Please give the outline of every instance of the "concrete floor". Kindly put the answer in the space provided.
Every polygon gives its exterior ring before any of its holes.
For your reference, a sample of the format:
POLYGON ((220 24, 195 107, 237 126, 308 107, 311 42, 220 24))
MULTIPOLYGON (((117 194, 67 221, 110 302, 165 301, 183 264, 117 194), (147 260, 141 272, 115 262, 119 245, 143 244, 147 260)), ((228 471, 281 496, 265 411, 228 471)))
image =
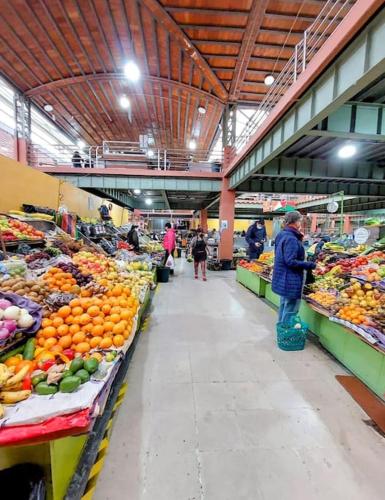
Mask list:
POLYGON ((210 273, 207 283, 192 280, 192 264, 183 263, 171 283, 160 285, 154 299, 148 329, 141 334, 128 374, 128 392, 116 418, 107 458, 97 486, 94 500, 290 500, 373 500, 385 498, 384 479, 385 440, 364 422, 367 416, 333 377, 345 370, 315 344, 308 342, 305 351, 292 353, 277 350, 274 328, 276 312, 237 283, 233 272, 210 273))

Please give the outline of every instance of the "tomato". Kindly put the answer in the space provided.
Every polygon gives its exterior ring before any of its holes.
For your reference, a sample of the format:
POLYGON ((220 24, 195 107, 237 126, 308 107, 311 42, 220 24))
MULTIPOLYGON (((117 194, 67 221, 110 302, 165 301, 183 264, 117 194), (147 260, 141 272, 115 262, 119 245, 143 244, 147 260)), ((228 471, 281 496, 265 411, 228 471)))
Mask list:
POLYGON ((31 390, 32 388, 32 384, 31 377, 28 373, 27 376, 23 379, 22 386, 22 390, 31 390))
POLYGON ((54 365, 56 364, 55 361, 56 360, 47 360, 43 362, 42 362, 40 366, 43 371, 46 371, 54 365))

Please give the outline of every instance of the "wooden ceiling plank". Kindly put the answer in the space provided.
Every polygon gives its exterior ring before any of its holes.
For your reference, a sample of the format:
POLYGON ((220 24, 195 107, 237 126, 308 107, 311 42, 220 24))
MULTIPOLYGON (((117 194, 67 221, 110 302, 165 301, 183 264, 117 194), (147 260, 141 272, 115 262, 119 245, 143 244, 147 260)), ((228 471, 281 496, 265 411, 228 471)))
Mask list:
POLYGON ((116 137, 120 136, 119 135, 119 119, 117 113, 117 109, 118 104, 116 100, 113 102, 110 97, 106 91, 104 83, 95 80, 94 85, 99 90, 98 94, 100 94, 100 98, 105 101, 106 104, 103 103, 103 105, 108 107, 111 111, 111 127, 113 130, 116 137))
POLYGON ((243 18, 248 15, 249 10, 234 10, 228 9, 228 10, 213 8, 189 7, 180 6, 176 6, 170 7, 166 6, 165 10, 170 13, 181 13, 198 14, 209 15, 230 16, 237 17, 239 16, 243 18))
POLYGON ((198 50, 182 30, 181 28, 159 3, 157 0, 142 0, 143 4, 151 11, 153 15, 157 18, 158 22, 162 23, 165 27, 175 38, 181 45, 186 54, 193 59, 195 64, 202 72, 207 80, 211 82, 215 92, 221 99, 227 99, 227 93, 222 84, 198 50))
POLYGON ((228 46, 231 47, 239 47, 241 46, 241 42, 228 41, 222 40, 201 39, 191 39, 192 43, 195 45, 203 45, 201 44, 208 45, 228 46))
POLYGON ((140 10, 137 0, 133 0, 132 3, 135 17, 133 21, 139 28, 139 36, 141 44, 141 54, 139 54, 140 60, 143 61, 145 68, 145 73, 150 74, 147 56, 146 45, 144 34, 140 10))
POLYGON ((108 18, 111 24, 112 28, 112 34, 114 39, 114 43, 117 48, 118 46, 118 50, 120 55, 120 61, 118 62, 118 66, 121 66, 123 62, 123 65, 127 57, 120 38, 119 36, 115 18, 111 9, 111 3, 109 0, 104 2, 106 7, 106 10, 108 14, 108 18))
MULTIPOLYGON (((139 100, 134 99, 131 103, 131 110, 132 122, 137 124, 136 128, 139 134, 145 129, 145 124, 143 115, 139 107, 139 100)), ((115 84, 119 89, 120 95, 126 94, 122 84, 123 80, 110 81, 111 79, 106 80, 110 86, 111 90, 114 95, 115 105, 115 109, 119 104, 119 97, 115 88, 115 84)), ((125 115, 124 119, 119 107, 116 113, 119 118, 120 127, 129 138, 130 136, 130 131, 131 127, 128 122, 125 115)))

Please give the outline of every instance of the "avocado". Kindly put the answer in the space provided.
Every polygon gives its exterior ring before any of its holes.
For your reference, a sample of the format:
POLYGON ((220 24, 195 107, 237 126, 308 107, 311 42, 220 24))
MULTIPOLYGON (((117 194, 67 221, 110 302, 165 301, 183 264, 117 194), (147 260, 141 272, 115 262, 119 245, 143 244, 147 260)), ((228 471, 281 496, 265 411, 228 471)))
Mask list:
POLYGON ((70 365, 69 371, 70 370, 72 374, 76 373, 79 370, 83 368, 84 364, 84 362, 82 358, 80 357, 73 359, 70 365))
POLYGON ((40 395, 50 395, 55 394, 58 390, 56 386, 54 385, 50 385, 45 382, 42 381, 35 386, 35 392, 40 395))
POLYGON ((84 369, 86 370, 91 374, 97 371, 99 366, 99 362, 94 358, 88 358, 84 363, 84 369))
POLYGON ((70 393, 75 391, 80 385, 81 381, 80 377, 76 376, 72 375, 74 376, 69 376, 61 380, 59 387, 60 392, 66 393, 70 393))
POLYGON ((90 379, 90 375, 88 371, 84 369, 79 369, 75 374, 75 376, 79 377, 81 380, 81 382, 82 384, 88 382, 90 379))

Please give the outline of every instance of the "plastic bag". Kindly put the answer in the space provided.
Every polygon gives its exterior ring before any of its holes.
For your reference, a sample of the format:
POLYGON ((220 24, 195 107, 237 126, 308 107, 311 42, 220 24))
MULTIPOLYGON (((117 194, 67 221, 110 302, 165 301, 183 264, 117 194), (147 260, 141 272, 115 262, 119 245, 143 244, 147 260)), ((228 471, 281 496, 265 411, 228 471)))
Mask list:
POLYGON ((170 254, 167 259, 165 266, 173 270, 174 268, 174 259, 172 255, 170 254))

